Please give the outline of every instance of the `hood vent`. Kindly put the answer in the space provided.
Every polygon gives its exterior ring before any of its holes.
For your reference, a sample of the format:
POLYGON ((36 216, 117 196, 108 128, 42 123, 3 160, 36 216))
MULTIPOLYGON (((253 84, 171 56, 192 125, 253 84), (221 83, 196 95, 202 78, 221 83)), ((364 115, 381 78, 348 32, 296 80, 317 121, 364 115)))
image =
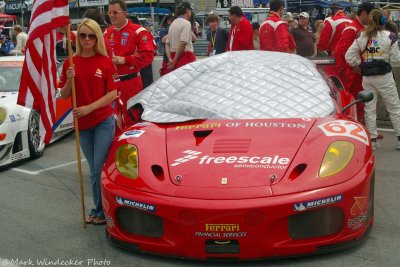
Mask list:
POLYGON ((196 146, 200 144, 203 140, 213 132, 213 130, 205 130, 203 131, 194 131, 193 134, 196 140, 196 146))
POLYGON ((251 139, 247 138, 248 139, 220 139, 216 140, 214 144, 213 153, 247 153, 249 150, 251 142, 251 139))

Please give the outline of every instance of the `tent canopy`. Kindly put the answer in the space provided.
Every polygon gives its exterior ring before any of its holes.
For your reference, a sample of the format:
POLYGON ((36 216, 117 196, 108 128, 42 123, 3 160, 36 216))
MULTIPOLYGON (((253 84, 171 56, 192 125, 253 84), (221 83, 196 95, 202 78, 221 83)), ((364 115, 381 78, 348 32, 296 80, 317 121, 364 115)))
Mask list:
MULTIPOLYGON (((128 8, 127 10, 129 14, 151 14, 151 8, 149 7, 130 7, 132 8, 128 8)), ((154 7, 154 14, 159 15, 167 15, 172 12, 170 10, 166 8, 162 8, 154 7)))
MULTIPOLYGON (((319 6, 324 8, 328 8, 332 5, 332 1, 318 0, 287 0, 287 1, 289 8, 296 8, 299 6, 319 6)), ((345 8, 350 7, 356 7, 357 5, 357 3, 352 3, 345 1, 338 1, 341 5, 341 6, 345 8)))
POLYGON ((15 15, 11 15, 3 13, 0 13, 0 22, 16 21, 15 20, 17 19, 15 15))

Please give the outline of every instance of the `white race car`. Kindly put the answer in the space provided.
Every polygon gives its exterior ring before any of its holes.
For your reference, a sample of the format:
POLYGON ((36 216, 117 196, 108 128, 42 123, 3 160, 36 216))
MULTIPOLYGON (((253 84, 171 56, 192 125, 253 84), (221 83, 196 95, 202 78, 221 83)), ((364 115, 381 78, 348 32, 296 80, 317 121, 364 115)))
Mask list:
MULTIPOLYGON (((10 56, 6 57, 0 57, 0 167, 8 165, 27 158, 38 158, 43 154, 44 146, 40 141, 39 130, 39 125, 40 115, 37 111, 18 105, 17 104, 18 93, 24 57, 22 56, 10 56)), ((53 127, 53 137, 51 142, 55 141, 69 132, 73 129, 73 118, 71 110, 71 100, 63 100, 57 93, 56 112, 56 122, 53 127)))

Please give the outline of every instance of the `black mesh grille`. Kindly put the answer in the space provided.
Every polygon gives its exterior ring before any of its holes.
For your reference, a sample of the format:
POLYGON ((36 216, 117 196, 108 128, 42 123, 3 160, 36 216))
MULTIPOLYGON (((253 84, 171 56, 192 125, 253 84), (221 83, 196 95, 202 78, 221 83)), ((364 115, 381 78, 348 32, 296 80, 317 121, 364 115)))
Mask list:
POLYGON ((122 208, 117 209, 117 217, 118 223, 122 229, 126 232, 130 234, 139 235, 150 237, 158 238, 162 236, 164 231, 163 228, 163 223, 161 218, 155 215, 139 210, 131 208, 126 208, 122 207, 122 208))
POLYGON ((344 215, 341 209, 337 207, 326 207, 297 214, 289 217, 288 226, 289 234, 291 238, 296 239, 300 239, 325 236, 334 234, 341 230, 343 226, 344 220, 344 215))
POLYGON ((211 254, 240 254, 240 246, 238 241, 236 240, 206 240, 205 245, 206 243, 206 253, 211 254))

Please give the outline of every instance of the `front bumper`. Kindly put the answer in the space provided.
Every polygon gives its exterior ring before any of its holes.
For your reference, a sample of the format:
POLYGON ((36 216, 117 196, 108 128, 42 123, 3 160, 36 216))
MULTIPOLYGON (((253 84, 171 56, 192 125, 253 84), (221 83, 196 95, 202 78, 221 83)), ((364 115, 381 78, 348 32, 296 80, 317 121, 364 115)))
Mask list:
POLYGON ((326 252, 346 248, 357 243, 365 234, 373 223, 373 187, 374 182, 373 161, 370 161, 358 175, 345 183, 326 188, 300 193, 265 198, 232 200, 210 200, 179 198, 153 194, 127 188, 113 183, 103 174, 102 185, 103 205, 107 220, 107 234, 114 243, 138 251, 176 257, 200 259, 252 259, 286 257, 326 252), (319 201, 336 195, 338 201, 299 210, 294 209, 295 204, 319 201))

